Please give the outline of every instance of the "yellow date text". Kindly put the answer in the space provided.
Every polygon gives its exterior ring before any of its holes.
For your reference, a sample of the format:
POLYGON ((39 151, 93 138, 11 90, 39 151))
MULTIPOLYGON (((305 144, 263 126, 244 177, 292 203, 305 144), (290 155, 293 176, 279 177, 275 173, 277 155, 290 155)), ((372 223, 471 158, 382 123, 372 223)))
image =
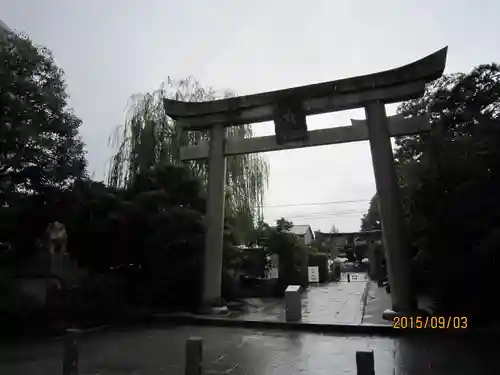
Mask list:
POLYGON ((463 316, 462 317, 458 316, 397 316, 393 318, 393 328, 396 329, 464 329, 468 328, 468 318, 463 316))

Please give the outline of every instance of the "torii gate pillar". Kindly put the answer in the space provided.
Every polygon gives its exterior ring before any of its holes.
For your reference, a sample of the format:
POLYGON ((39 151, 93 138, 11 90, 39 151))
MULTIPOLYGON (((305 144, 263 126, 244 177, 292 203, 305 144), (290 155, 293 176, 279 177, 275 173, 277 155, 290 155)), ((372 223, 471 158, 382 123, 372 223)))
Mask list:
POLYGON ((383 241, 386 258, 388 276, 391 290, 393 310, 401 313, 414 311, 416 304, 411 286, 410 259, 409 247, 405 239, 405 230, 401 211, 399 190, 394 162, 387 117, 384 104, 378 101, 374 101, 365 105, 366 120, 368 127, 368 136, 371 150, 374 173, 380 208, 379 213, 381 218, 383 241))
POLYGON ((208 191, 205 222, 206 231, 205 240, 205 249, 203 259, 204 270, 203 273, 203 292, 202 299, 203 307, 215 306, 220 304, 221 289, 223 246, 224 218, 225 202, 226 162, 224 151, 225 143, 225 129, 223 125, 217 124, 211 128, 210 133, 208 167, 208 191))

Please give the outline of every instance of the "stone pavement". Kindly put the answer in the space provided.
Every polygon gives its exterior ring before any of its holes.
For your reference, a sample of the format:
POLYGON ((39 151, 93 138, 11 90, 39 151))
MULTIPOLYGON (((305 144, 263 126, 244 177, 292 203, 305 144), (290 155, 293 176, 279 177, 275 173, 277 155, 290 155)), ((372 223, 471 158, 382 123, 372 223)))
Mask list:
MULTIPOLYGON (((488 337, 462 338, 429 337, 381 338, 362 336, 328 335, 267 330, 263 331, 239 328, 178 326, 174 327, 130 329, 126 331, 103 332, 82 338, 80 342, 80 375, 157 375, 161 374, 184 375, 185 347, 187 337, 199 336, 204 339, 204 359, 203 366, 205 375, 293 375, 300 374, 329 375, 356 374, 355 355, 356 350, 374 350, 376 375, 475 375, 498 374, 497 359, 497 349, 488 337)), ((61 342, 53 340, 44 343, 0 346, 0 375, 61 375, 61 342)))
MULTIPOLYGON (((362 323, 365 297, 369 281, 365 273, 351 273, 351 282, 347 282, 347 276, 344 274, 340 282, 332 282, 327 284, 311 285, 306 292, 302 293, 302 322, 306 323, 329 324, 352 324, 354 325, 362 323)), ((246 300, 250 305, 247 312, 240 314, 233 314, 231 317, 235 319, 265 321, 285 321, 285 308, 284 299, 278 299, 269 298, 265 299, 250 299, 246 300)), ((380 317, 385 309, 390 307, 390 298, 387 307, 383 302, 375 304, 370 299, 371 305, 371 314, 376 315, 378 308, 380 317)), ((368 323, 365 324, 378 324, 374 322, 368 323)))
POLYGON ((327 323, 346 324, 360 324, 362 319, 364 294, 366 286, 365 274, 351 274, 351 283, 343 280, 338 282, 309 288, 307 295, 303 300, 303 321, 306 322, 329 324, 327 323))

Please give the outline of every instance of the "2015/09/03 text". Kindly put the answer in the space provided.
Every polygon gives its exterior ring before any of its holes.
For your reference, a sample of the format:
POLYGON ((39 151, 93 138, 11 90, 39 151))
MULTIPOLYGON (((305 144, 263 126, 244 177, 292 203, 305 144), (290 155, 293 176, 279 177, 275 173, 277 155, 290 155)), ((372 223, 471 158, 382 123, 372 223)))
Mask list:
POLYGON ((429 328, 434 329, 464 329, 468 328, 468 321, 467 317, 451 316, 398 316, 393 318, 393 329, 425 329, 429 328))

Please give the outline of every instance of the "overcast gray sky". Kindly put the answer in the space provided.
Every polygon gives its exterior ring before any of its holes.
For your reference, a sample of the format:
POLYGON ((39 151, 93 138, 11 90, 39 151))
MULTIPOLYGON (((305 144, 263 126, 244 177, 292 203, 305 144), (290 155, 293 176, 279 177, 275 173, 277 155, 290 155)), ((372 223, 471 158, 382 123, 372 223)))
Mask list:
MULTIPOLYGON (((53 51, 57 64, 65 70, 71 106, 83 121, 81 133, 87 145, 89 166, 96 179, 103 179, 112 150, 108 146, 108 136, 115 126, 124 122, 127 100, 131 94, 155 90, 168 76, 179 78, 193 75, 205 86, 233 89, 242 95, 353 76, 394 68, 418 59, 448 45, 449 51, 446 72, 470 71, 475 64, 500 62, 500 0, 471 1, 467 0, 342 0, 308 1, 300 0, 185 0, 181 1, 161 0, 0 0, 0 17, 11 29, 27 32, 36 43, 45 45, 53 51)), ((342 232, 358 230, 361 218, 375 189, 368 142, 269 153, 265 155, 271 166, 270 185, 265 198, 265 219, 271 222, 283 215, 298 224, 310 224, 313 228, 328 231, 334 223, 342 232), (319 205, 304 205, 305 203, 344 202, 319 205)), ((310 129, 349 125, 349 118, 364 118, 363 112, 358 110, 307 118, 310 129)), ((273 134, 273 124, 254 124, 257 135, 273 134)), ((392 115, 395 107, 391 105, 387 112, 392 115)))

